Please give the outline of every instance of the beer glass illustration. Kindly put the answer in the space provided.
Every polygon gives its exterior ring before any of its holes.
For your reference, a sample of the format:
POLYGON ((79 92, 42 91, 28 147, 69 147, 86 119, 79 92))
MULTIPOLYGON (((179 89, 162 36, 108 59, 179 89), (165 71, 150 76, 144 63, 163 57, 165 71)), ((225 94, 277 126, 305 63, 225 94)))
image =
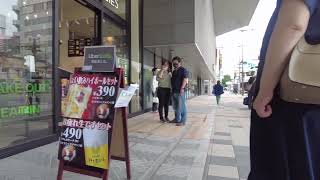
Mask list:
POLYGON ((86 165, 90 166, 104 169, 108 169, 108 131, 106 130, 99 130, 95 128, 94 129, 88 128, 84 128, 83 131, 84 149, 85 153, 85 161, 86 165))

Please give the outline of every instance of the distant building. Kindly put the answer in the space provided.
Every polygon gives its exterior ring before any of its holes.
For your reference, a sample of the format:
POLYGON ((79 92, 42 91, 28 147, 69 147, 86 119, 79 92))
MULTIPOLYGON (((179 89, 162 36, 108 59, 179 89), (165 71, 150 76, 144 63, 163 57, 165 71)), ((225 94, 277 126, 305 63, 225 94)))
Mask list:
POLYGON ((16 36, 15 40, 19 39, 20 43, 20 56, 33 55, 36 57, 36 61, 38 69, 42 67, 46 69, 48 65, 52 63, 52 15, 52 0, 28 1, 18 0, 17 5, 14 5, 12 8, 17 15, 18 19, 13 21, 13 25, 16 27, 18 32, 15 34, 20 37, 18 39, 16 36))
POLYGON ((0 52, 4 52, 5 50, 6 39, 7 39, 5 35, 6 35, 6 16, 0 14, 0 52))
POLYGON ((5 35, 6 29, 6 16, 0 14, 0 35, 5 35))

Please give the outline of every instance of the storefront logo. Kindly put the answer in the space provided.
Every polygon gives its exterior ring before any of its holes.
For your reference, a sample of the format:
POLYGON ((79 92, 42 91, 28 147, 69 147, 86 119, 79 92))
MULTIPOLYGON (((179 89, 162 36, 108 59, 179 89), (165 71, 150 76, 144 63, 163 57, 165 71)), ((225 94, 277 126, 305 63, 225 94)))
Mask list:
POLYGON ((99 58, 111 59, 112 61, 113 56, 114 55, 110 53, 106 53, 104 54, 96 54, 98 55, 93 54, 89 54, 88 57, 88 58, 93 59, 101 59, 99 58))
POLYGON ((108 4, 109 2, 109 4, 117 9, 119 8, 119 5, 118 0, 105 0, 108 4))
POLYGON ((24 83, 18 82, 14 83, 6 82, 2 82, 4 83, 0 83, 0 94, 12 94, 31 93, 43 93, 50 92, 50 86, 49 82, 39 83, 24 83))

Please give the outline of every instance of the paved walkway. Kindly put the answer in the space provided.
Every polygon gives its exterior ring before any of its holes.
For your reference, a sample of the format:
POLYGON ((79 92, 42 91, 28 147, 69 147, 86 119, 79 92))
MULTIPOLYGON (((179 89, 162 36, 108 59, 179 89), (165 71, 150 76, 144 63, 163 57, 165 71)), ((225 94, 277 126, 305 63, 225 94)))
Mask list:
MULTIPOLYGON (((248 116, 250 112, 241 105, 242 98, 229 95, 223 98, 221 106, 217 107, 214 103, 214 97, 210 96, 203 96, 192 99, 188 103, 189 112, 187 125, 183 127, 177 127, 172 124, 164 124, 159 122, 157 114, 151 113, 147 113, 129 120, 129 138, 132 179, 137 180, 220 180, 246 179, 249 168, 248 134, 249 124, 248 116)), ((54 180, 57 172, 57 152, 58 142, 16 155, 6 159, 0 160, 0 180, 54 180)), ((121 180, 126 179, 125 167, 124 162, 112 161, 110 176, 110 180, 121 180)), ((67 172, 63 175, 65 180, 95 180, 97 179, 67 172)))
POLYGON ((242 97, 236 96, 229 96, 224 98, 222 105, 217 108, 215 115, 214 127, 211 138, 211 146, 208 153, 206 171, 207 176, 202 179, 213 180, 243 180, 247 178, 250 168, 249 145, 249 129, 250 123, 249 118, 250 112, 246 107, 241 104, 242 100, 242 97))

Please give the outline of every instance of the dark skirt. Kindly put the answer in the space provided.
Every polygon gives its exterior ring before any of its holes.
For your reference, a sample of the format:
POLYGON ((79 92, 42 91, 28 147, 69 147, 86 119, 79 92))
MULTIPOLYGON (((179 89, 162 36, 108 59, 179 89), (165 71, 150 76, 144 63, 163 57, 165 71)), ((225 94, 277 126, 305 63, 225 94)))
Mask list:
POLYGON ((251 165, 251 171, 248 180, 320 180, 320 106, 298 104, 285 102, 276 96, 271 104, 273 111, 273 113, 271 117, 263 119, 257 116, 256 112, 252 110, 251 119, 250 147, 251 165))

